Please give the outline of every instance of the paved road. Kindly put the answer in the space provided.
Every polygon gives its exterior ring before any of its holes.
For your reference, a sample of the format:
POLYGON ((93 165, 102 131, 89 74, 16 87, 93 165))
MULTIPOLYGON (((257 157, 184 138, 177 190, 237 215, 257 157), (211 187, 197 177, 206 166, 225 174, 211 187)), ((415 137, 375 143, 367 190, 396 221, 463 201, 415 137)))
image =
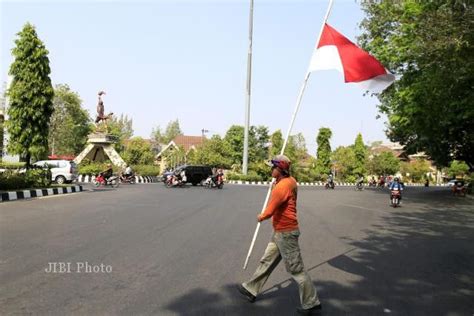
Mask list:
MULTIPOLYGON (((252 305, 241 299, 235 291, 234 284, 249 277, 255 268, 270 236, 271 229, 269 221, 263 225, 247 272, 241 269, 256 224, 255 217, 262 204, 266 189, 262 187, 228 185, 222 190, 209 190, 199 187, 167 189, 160 184, 138 184, 115 189, 104 189, 71 195, 0 204, 0 310, 2 315, 16 314, 161 315, 292 315, 298 303, 297 289, 281 264, 270 278, 260 299, 252 305), (77 273, 77 263, 111 266, 112 272, 96 273, 77 273), (45 273, 49 262, 71 262, 71 273, 45 273)), ((451 197, 445 188, 408 188, 405 194, 403 208, 389 209, 387 191, 368 190, 357 192, 348 188, 326 191, 321 188, 300 188, 299 210, 303 259, 320 295, 325 315, 474 315, 474 210, 472 200, 451 197)))

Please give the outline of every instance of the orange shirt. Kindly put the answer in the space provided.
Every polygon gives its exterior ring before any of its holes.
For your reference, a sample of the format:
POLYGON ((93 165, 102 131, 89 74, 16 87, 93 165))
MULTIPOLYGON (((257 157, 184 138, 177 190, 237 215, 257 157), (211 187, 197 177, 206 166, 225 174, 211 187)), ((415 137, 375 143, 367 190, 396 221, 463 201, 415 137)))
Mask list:
POLYGON ((298 224, 296 211, 297 189, 297 185, 296 180, 292 177, 286 177, 277 182, 271 193, 270 200, 264 212, 261 216, 262 220, 273 217, 273 226, 275 231, 290 231, 298 229, 298 224))

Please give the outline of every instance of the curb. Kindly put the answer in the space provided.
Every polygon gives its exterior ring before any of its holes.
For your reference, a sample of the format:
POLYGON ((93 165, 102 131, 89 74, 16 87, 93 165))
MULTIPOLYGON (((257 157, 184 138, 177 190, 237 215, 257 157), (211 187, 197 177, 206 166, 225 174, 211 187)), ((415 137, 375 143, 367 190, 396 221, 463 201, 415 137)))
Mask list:
POLYGON ((53 195, 66 194, 71 193, 82 192, 84 188, 80 185, 73 186, 56 188, 40 189, 29 190, 13 191, 2 193, 0 195, 0 202, 17 200, 34 198, 39 197, 53 195))
MULTIPOLYGON (((248 181, 234 180, 230 180, 226 182, 230 184, 243 185, 267 185, 267 186, 271 183, 267 181, 248 181)), ((298 187, 299 186, 323 186, 326 184, 323 182, 297 182, 298 187)), ((351 187, 357 185, 354 183, 342 183, 335 182, 335 185, 341 187, 351 187)), ((418 183, 415 183, 411 184, 405 184, 406 187, 424 187, 424 184, 418 183)), ((447 187, 447 185, 445 184, 438 184, 434 185, 429 186, 431 187, 447 187)), ((369 187, 369 185, 364 183, 364 187, 369 187)))
MULTIPOLYGON (((155 183, 160 182, 157 176, 135 176, 135 182, 138 183, 155 183)), ((93 174, 92 176, 88 175, 79 175, 76 181, 80 183, 91 183, 94 178, 95 180, 95 176, 93 174)))

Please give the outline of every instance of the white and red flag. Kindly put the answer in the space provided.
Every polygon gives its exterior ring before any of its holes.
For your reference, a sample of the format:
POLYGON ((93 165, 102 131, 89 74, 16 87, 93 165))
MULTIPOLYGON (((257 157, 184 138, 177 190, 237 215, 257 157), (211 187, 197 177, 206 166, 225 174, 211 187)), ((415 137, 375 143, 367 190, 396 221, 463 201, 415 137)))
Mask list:
POLYGON ((310 62, 309 71, 313 71, 335 69, 344 74, 345 83, 355 83, 365 89, 378 94, 394 82, 395 76, 388 71, 378 60, 352 42, 326 23, 325 24, 321 36, 310 62))

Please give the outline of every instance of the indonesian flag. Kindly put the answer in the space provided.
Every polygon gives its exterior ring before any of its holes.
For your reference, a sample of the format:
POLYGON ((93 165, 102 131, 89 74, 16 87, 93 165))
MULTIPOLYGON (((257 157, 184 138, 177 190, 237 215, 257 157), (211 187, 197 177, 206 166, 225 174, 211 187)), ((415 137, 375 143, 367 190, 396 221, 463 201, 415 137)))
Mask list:
POLYGON ((309 72, 313 71, 334 69, 338 70, 344 74, 345 83, 356 83, 364 89, 376 93, 381 92, 395 81, 395 76, 388 71, 379 61, 362 49, 357 46, 326 23, 324 26, 320 40, 310 62, 309 72))

